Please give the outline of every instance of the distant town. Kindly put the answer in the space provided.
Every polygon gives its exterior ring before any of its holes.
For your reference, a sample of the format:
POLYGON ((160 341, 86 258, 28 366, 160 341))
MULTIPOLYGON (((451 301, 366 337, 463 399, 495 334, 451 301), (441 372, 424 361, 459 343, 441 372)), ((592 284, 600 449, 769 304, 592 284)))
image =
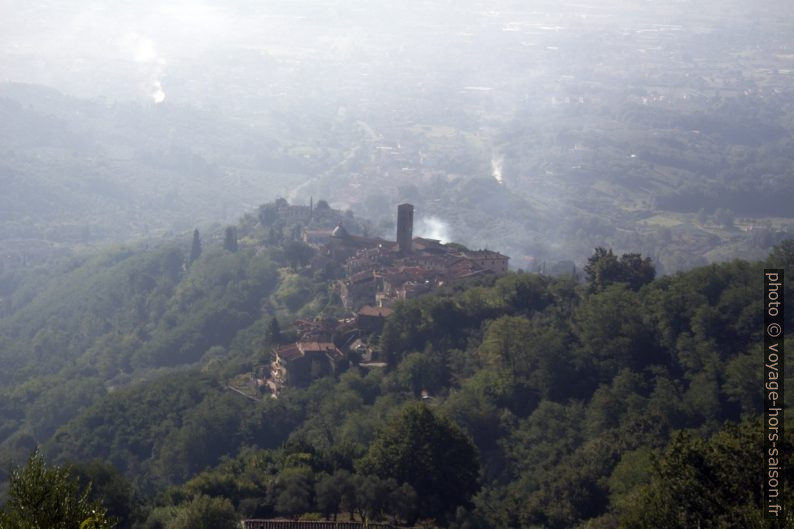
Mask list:
POLYGON ((290 205, 284 201, 278 201, 274 212, 279 218, 307 222, 301 233, 301 240, 315 251, 310 266, 318 270, 331 265, 343 269, 343 277, 332 281, 344 307, 354 313, 353 317, 338 319, 298 320, 294 322, 299 340, 275 348, 269 369, 261 367, 246 384, 252 389, 267 388, 274 397, 287 385, 305 386, 315 379, 336 372, 352 360, 364 367, 382 367, 386 365, 362 338, 382 330, 385 319, 393 313, 391 306, 397 301, 411 299, 446 284, 484 275, 500 275, 507 272, 509 257, 493 250, 470 250, 461 245, 422 237, 413 237, 414 206, 406 202, 397 207, 396 241, 375 237, 351 235, 341 221, 332 229, 317 229, 312 226, 312 221, 317 213, 312 200, 309 206, 290 205))

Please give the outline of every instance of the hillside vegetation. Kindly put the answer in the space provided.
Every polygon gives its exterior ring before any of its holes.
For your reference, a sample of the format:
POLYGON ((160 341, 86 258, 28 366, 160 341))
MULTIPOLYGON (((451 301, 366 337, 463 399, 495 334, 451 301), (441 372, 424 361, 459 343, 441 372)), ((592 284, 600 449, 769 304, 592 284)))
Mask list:
MULTIPOLYGON (((202 512, 234 517, 346 517, 458 527, 762 527, 759 419, 761 408, 762 287, 764 266, 791 268, 794 249, 790 240, 776 247, 765 262, 735 261, 637 283, 621 275, 595 274, 607 252, 595 253, 590 282, 518 272, 443 288, 433 294, 397 304, 382 332, 367 339, 389 363, 388 368, 367 370, 351 365, 342 375, 318 379, 308 389, 286 388, 278 398, 248 399, 226 389, 229 379, 269 361, 272 346, 294 339, 288 323, 297 317, 344 315, 323 271, 290 259, 290 228, 265 229, 260 219, 248 216, 233 231, 240 245, 220 244, 220 233, 203 241, 201 254, 190 261, 188 239, 151 247, 118 248, 64 262, 57 267, 7 273, 0 277, 2 291, 0 425, 1 469, 24 462, 38 444, 52 462, 73 465, 74 473, 95 483, 94 491, 124 527, 183 527, 191 513, 202 512), (274 316, 285 331, 272 333, 274 316)), ((622 263, 641 263, 625 255, 622 263)))

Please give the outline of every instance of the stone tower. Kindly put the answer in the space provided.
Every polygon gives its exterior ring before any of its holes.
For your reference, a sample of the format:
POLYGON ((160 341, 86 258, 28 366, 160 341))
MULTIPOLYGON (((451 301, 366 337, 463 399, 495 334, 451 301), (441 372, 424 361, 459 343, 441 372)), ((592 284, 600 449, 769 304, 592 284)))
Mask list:
POLYGON ((405 203, 398 206, 397 233, 397 240, 400 254, 406 254, 411 253, 412 249, 413 208, 412 204, 405 203))

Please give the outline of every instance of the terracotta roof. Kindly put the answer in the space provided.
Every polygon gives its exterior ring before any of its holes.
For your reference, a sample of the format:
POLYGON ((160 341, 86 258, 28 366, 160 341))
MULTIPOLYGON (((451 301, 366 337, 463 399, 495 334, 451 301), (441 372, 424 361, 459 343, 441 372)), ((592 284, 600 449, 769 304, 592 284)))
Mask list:
POLYGON ((393 313, 392 309, 385 307, 375 307, 368 305, 363 307, 358 313, 359 315, 364 316, 383 317, 387 317, 393 313))
POLYGON ((470 250, 464 253, 465 256, 471 258, 476 258, 499 259, 508 259, 508 257, 495 251, 487 250, 470 250))
POLYGON ((306 352, 315 351, 325 352, 331 350, 335 350, 336 346, 330 342, 322 342, 311 341, 307 342, 298 342, 296 345, 304 355, 306 352))
POLYGON ((347 278, 345 281, 348 285, 370 281, 374 280, 373 271, 361 271, 363 272, 358 272, 347 278))
POLYGON ((282 346, 276 349, 276 353, 278 357, 286 361, 291 361, 304 356, 309 352, 321 352, 326 354, 333 358, 337 359, 343 357, 343 353, 331 342, 309 341, 302 341, 282 346))
POLYGON ((293 344, 283 345, 276 349, 276 355, 281 358, 285 360, 290 361, 302 357, 304 353, 299 348, 297 343, 291 343, 293 344))

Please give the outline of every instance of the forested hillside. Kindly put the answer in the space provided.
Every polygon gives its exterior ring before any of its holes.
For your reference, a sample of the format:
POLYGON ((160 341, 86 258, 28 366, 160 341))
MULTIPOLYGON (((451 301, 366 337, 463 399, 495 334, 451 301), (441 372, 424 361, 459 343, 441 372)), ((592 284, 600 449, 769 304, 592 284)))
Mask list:
MULTIPOLYGON (((249 399, 226 388, 230 379, 270 360, 272 347, 294 339, 290 324, 296 317, 344 316, 328 281, 331 271, 313 269, 289 233, 296 231, 274 220, 265 206, 234 228, 204 238, 191 250, 190 237, 150 248, 128 247, 68 260, 57 267, 7 273, 0 277, 2 374, 0 396, 0 469, 23 463, 38 444, 52 463, 73 465, 74 474, 91 481, 122 527, 187 527, 190 516, 249 517, 348 517, 464 528, 487 527, 762 527, 759 418, 761 407, 762 288, 764 266, 792 268, 794 246, 790 240, 776 247, 765 262, 734 261, 655 279, 640 256, 618 258, 601 249, 593 255, 584 281, 518 272, 445 287, 433 294, 397 304, 382 332, 366 339, 389 364, 385 369, 351 366, 338 376, 321 378, 307 388, 285 388, 278 398, 249 399), (274 316, 284 331, 273 333, 274 316)), ((787 456, 794 453, 789 433, 787 456)))

